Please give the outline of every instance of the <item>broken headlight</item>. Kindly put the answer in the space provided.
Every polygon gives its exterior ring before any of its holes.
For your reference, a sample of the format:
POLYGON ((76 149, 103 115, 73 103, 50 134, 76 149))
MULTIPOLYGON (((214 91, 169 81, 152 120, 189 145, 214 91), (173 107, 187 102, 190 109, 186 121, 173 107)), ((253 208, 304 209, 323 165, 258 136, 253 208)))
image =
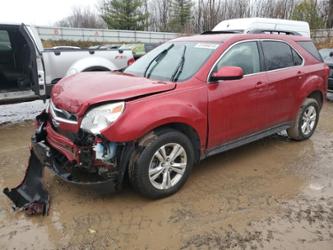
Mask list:
POLYGON ((102 105, 92 109, 86 113, 81 123, 81 129, 90 132, 94 134, 99 134, 102 130, 106 128, 112 123, 116 121, 123 112, 125 107, 125 103, 123 102, 117 102, 119 103, 114 103, 110 104, 102 105))

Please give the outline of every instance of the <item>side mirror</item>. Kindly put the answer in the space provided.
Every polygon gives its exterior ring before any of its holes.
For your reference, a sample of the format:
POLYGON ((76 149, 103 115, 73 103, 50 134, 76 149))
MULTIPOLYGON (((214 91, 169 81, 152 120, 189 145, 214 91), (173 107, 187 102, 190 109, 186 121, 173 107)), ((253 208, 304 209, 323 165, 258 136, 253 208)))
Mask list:
POLYGON ((333 57, 333 52, 332 50, 329 54, 329 57, 333 57))
POLYGON ((226 66, 224 67, 223 67, 216 72, 214 72, 211 76, 210 80, 212 81, 229 80, 235 80, 242 79, 244 74, 242 68, 233 66, 226 66))

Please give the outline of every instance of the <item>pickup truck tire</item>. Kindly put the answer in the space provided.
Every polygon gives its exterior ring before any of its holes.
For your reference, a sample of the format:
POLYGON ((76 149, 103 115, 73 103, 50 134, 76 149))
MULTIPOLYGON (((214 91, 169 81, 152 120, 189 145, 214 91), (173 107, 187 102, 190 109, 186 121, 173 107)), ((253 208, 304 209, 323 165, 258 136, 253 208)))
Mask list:
POLYGON ((172 129, 165 129, 151 133, 150 140, 148 140, 138 147, 138 152, 134 158, 134 162, 130 164, 128 173, 130 182, 134 189, 141 193, 143 196, 154 199, 166 197, 178 191, 186 181, 190 173, 194 163, 195 155, 192 143, 187 136, 182 133, 172 129))
POLYGON ((301 106, 296 119, 293 126, 287 130, 288 135, 291 139, 299 141, 305 140, 311 137, 313 134, 316 128, 319 118, 319 114, 320 110, 318 102, 314 99, 310 98, 307 98, 303 103, 301 106))

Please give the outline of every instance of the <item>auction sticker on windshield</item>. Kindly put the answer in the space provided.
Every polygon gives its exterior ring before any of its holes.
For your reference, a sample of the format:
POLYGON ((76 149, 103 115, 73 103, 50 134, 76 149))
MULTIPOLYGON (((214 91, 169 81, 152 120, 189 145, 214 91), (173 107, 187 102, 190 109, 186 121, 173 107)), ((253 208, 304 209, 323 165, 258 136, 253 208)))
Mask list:
POLYGON ((219 45, 220 44, 208 43, 199 43, 195 45, 195 48, 212 49, 216 49, 219 45))

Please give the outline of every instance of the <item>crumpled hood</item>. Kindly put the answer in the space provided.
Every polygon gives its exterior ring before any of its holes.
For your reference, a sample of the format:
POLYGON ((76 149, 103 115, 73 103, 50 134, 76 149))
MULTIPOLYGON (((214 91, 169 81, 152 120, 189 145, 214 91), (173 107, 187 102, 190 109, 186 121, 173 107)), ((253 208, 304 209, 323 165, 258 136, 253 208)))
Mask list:
POLYGON ((53 87, 51 95, 52 101, 58 108, 63 109, 74 114, 80 115, 91 105, 103 102, 110 101, 124 100, 150 94, 162 92, 174 89, 176 85, 175 83, 152 80, 140 77, 131 76, 121 73, 99 72, 87 72, 74 75, 64 79, 59 82, 53 87))

